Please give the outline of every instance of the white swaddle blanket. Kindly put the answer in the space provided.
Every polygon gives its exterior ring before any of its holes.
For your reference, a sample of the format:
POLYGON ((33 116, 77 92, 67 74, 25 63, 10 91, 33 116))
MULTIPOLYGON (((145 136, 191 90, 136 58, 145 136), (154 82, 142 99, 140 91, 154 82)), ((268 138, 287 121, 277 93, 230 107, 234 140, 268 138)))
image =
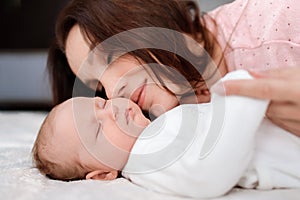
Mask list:
MULTIPOLYGON (((128 161, 121 174, 140 186, 163 193, 191 197, 215 197, 225 194, 236 185, 251 188, 269 189, 275 187, 300 187, 300 165, 300 139, 288 133, 263 118, 269 101, 237 96, 223 97, 213 94, 211 102, 206 104, 182 105, 167 112, 158 118, 147 127, 135 143, 128 161), (290 162, 284 162, 287 157, 290 162)), ((252 78, 246 71, 239 70, 228 74, 223 79, 239 79, 252 78)))

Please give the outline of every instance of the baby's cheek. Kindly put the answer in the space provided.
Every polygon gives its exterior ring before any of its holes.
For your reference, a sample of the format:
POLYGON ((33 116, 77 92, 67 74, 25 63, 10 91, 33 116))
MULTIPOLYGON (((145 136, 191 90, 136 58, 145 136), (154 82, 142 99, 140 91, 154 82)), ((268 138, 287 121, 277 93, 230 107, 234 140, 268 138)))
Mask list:
POLYGON ((129 129, 125 130, 124 127, 120 124, 112 124, 109 126, 109 125, 105 127, 109 127, 108 129, 103 129, 102 131, 105 138, 110 144, 111 145, 118 149, 125 151, 126 151, 129 149, 129 145, 131 137, 129 136, 130 132, 127 130, 129 129))

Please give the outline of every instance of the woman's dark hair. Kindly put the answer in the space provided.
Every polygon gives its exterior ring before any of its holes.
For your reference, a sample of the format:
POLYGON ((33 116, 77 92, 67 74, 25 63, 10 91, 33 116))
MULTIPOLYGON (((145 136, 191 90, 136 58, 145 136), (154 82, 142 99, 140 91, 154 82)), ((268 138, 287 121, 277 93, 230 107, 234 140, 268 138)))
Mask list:
MULTIPOLYGON (((78 24, 82 32, 91 43, 91 49, 95 47, 104 40, 124 31, 146 27, 157 27, 169 29, 188 34, 198 42, 202 44, 209 55, 212 55, 214 44, 208 39, 209 35, 208 31, 205 27, 204 20, 200 18, 200 12, 196 3, 191 0, 124 0, 72 0, 61 12, 57 19, 56 28, 56 39, 49 50, 48 63, 48 69, 52 86, 54 104, 57 104, 71 97, 75 76, 71 70, 68 63, 64 52, 65 50, 66 40, 71 29, 76 24, 78 24)), ((155 68, 154 73, 162 83, 161 76, 165 76, 177 84, 181 84, 181 80, 172 77, 171 69, 176 69, 195 89, 203 79, 200 72, 203 72, 209 61, 206 55, 196 55, 189 50, 184 39, 185 38, 174 38, 164 38, 167 40, 166 44, 175 45, 175 48, 186 48, 185 52, 188 57, 198 61, 197 68, 182 57, 174 53, 158 49, 140 49, 128 53, 142 60, 146 63, 157 63, 157 59, 158 61, 169 68, 155 68)), ((132 43, 136 43, 137 38, 132 38, 132 43)), ((116 47, 119 48, 127 48, 125 47, 116 47)))

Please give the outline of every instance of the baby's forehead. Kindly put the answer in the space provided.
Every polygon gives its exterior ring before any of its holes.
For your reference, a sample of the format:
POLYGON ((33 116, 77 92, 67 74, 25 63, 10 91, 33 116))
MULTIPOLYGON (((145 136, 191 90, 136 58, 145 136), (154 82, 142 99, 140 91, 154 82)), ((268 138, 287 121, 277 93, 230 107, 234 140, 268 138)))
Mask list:
POLYGON ((55 121, 58 122, 66 120, 75 120, 73 119, 75 115, 75 111, 78 111, 79 109, 82 105, 80 105, 78 100, 75 100, 78 98, 71 98, 56 106, 54 110, 55 113, 54 114, 55 121))
POLYGON ((66 134, 67 134, 66 131, 70 132, 73 128, 74 129, 73 117, 73 113, 72 102, 71 101, 67 101, 59 105, 52 111, 50 112, 53 112, 52 122, 52 126, 53 130, 55 133, 55 135, 66 134))
POLYGON ((55 108, 54 118, 54 122, 53 125, 57 134, 66 134, 68 135, 73 134, 71 135, 77 134, 77 130, 78 131, 88 123, 96 121, 95 114, 94 100, 91 98, 76 97, 68 100, 59 105, 55 108), (60 133, 62 132, 68 132, 66 133, 60 133))
POLYGON ((55 111, 58 112, 68 112, 72 111, 72 99, 69 99, 65 101, 55 107, 55 111))
POLYGON ((57 153, 62 154, 66 153, 70 151, 74 151, 77 145, 76 127, 73 118, 72 103, 69 101, 62 104, 61 104, 54 109, 51 114, 53 115, 51 121, 50 127, 52 132, 51 137, 49 138, 51 145, 52 149, 53 147, 57 150, 53 150, 57 153), (73 149, 68 149, 71 148, 73 149))

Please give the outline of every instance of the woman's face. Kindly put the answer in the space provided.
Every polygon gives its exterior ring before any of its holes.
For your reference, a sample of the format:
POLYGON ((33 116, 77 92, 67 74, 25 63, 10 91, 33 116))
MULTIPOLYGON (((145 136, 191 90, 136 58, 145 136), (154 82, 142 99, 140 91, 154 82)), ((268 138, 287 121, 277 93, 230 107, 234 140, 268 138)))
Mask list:
POLYGON ((141 65, 141 63, 135 58, 127 54, 121 56, 112 62, 110 63, 110 58, 102 55, 97 58, 100 63, 104 63, 104 65, 108 67, 99 75, 99 67, 103 66, 98 64, 98 67, 82 67, 90 52, 88 41, 84 37, 80 30, 79 26, 75 25, 71 30, 66 41, 66 55, 70 66, 75 75, 79 77, 83 82, 93 89, 97 89, 100 90, 102 86, 105 90, 108 98, 123 97, 130 99, 141 107, 141 109, 149 112, 156 116, 157 116, 171 109, 179 104, 177 97, 166 90, 159 86, 157 81, 153 81, 153 79, 141 65), (101 84, 98 84, 99 80, 101 84))

